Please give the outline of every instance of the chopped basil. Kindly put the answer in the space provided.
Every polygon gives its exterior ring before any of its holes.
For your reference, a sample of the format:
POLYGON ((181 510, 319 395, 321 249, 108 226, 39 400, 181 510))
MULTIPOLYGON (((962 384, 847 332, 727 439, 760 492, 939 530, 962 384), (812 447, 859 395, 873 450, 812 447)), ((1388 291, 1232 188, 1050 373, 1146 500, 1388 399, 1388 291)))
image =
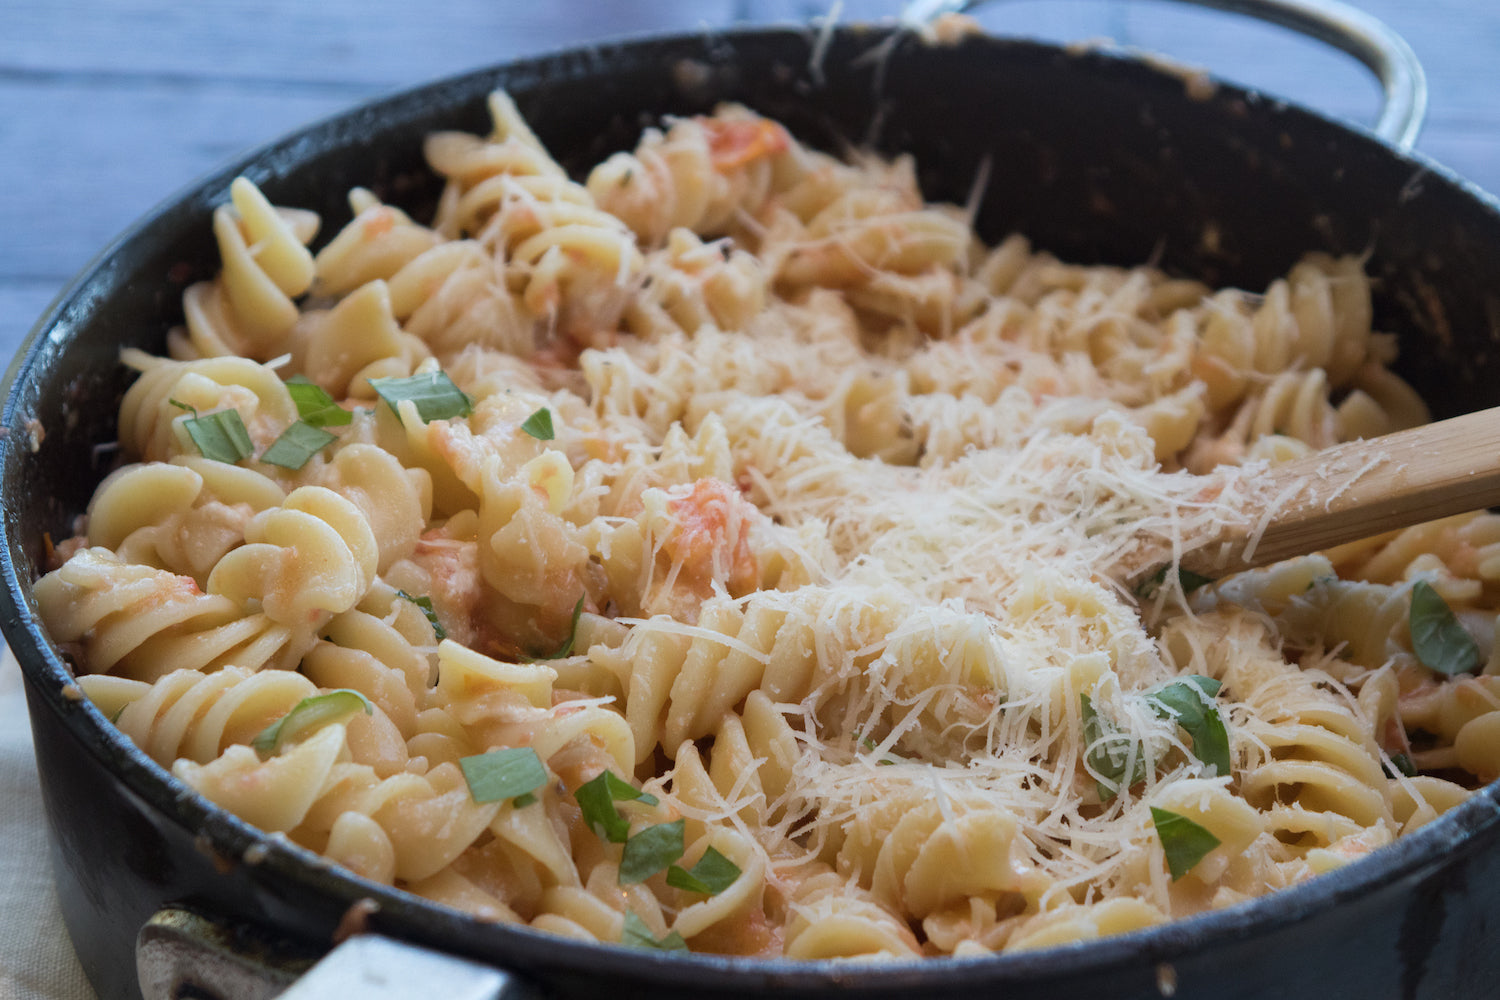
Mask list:
MULTIPOLYGON (((895 764, 903 759, 891 753, 885 753, 877 762, 877 766, 890 766, 895 764)), ((870 736, 863 736, 860 743, 869 751, 874 752, 878 750, 878 745, 870 736)))
POLYGON ((605 770, 592 780, 580 786, 573 794, 581 808, 583 819, 596 834, 612 842, 625 843, 629 834, 629 821, 620 815, 614 803, 620 801, 637 800, 646 805, 655 805, 659 802, 655 797, 640 791, 610 771, 605 770))
POLYGON ((674 951, 689 951, 688 947, 681 934, 674 930, 670 932, 660 940, 656 939, 645 922, 633 912, 625 912, 621 943, 626 946, 651 950, 674 951))
POLYGON ((168 403, 173 406, 180 409, 191 413, 197 416, 197 409, 190 405, 174 399, 168 399, 168 403))
POLYGON ((297 375, 286 381, 286 388, 298 410, 301 420, 314 427, 341 426, 349 424, 352 420, 352 413, 338 405, 332 396, 305 376, 297 375))
POLYGON ((543 407, 531 414, 521 425, 521 430, 538 440, 547 441, 553 440, 555 436, 551 412, 548 408, 543 407))
POLYGON ((373 705, 365 695, 352 689, 338 689, 327 693, 305 698, 283 717, 263 730, 249 744, 263 760, 280 751, 282 746, 292 743, 327 725, 344 721, 361 711, 368 716, 373 714, 373 705))
MULTIPOLYGON (((184 425, 194 443, 205 458, 230 464, 253 455, 254 446, 239 414, 235 409, 226 409, 203 416, 196 415, 184 421, 184 425)), ((174 400, 172 404, 188 409, 192 409, 174 400)))
POLYGON ((518 809, 531 805, 538 801, 537 797, 533 793, 527 792, 513 798, 512 803, 513 808, 518 809))
POLYGON ((1088 748, 1087 761, 1091 769, 1102 778, 1095 781, 1101 801, 1108 802, 1123 788, 1127 788, 1144 778, 1147 770, 1146 754, 1143 746, 1120 733, 1115 726, 1095 711, 1088 695, 1080 694, 1084 743, 1088 748))
MULTIPOLYGON (((1187 595, 1204 586, 1214 583, 1215 579, 1178 567, 1177 572, 1178 581, 1183 594, 1187 595)), ((1169 567, 1164 566, 1153 575, 1136 586, 1135 593, 1137 597, 1144 600, 1152 598, 1165 582, 1169 567)))
POLYGON ((1418 773, 1410 757, 1404 753, 1398 753, 1390 756, 1390 763, 1386 769, 1388 774, 1395 778, 1396 773, 1408 777, 1415 777, 1418 773), (1391 772, 1393 768, 1395 773, 1391 772))
POLYGON ((1212 832, 1183 816, 1152 806, 1151 812, 1156 831, 1161 842, 1172 879, 1176 881, 1186 874, 1213 849, 1219 846, 1221 842, 1212 832))
POLYGON ((569 634, 564 642, 559 646, 557 650, 549 654, 543 654, 533 658, 537 660, 562 659, 571 655, 577 637, 578 627, 586 598, 585 594, 578 599, 573 610, 569 634))
POLYGON ((1227 776, 1231 769, 1228 735, 1222 718, 1213 700, 1221 688, 1221 682, 1201 675, 1189 675, 1171 682, 1148 695, 1148 702, 1159 717, 1173 720, 1191 737, 1194 756, 1203 763, 1214 767, 1217 776, 1227 776))
POLYGON ((474 803, 494 802, 528 795, 547 783, 548 775, 539 757, 531 747, 496 749, 483 754, 461 758, 459 762, 474 803))
POLYGON ((669 867, 666 879, 667 884, 677 888, 709 895, 717 895, 729 887, 740 876, 741 871, 734 863, 713 847, 709 848, 691 870, 674 864, 669 867))
POLYGON ((403 590, 397 590, 398 596, 412 603, 422 610, 433 630, 436 640, 441 641, 447 638, 447 632, 436 615, 433 603, 429 596, 414 596, 403 590))
POLYGON ((399 402, 409 400, 415 404, 419 418, 425 423, 430 421, 468 415, 472 412, 473 401, 454 384, 442 370, 403 378, 388 378, 370 379, 369 384, 394 412, 399 413, 399 402))
POLYGON ((628 838, 625 844, 619 867, 618 884, 627 885, 638 883, 667 868, 682 856, 684 849, 685 820, 679 819, 668 823, 653 825, 628 838))
POLYGON ((334 435, 299 419, 290 425, 261 456, 260 461, 293 470, 299 470, 318 452, 338 438, 334 435))
POLYGON ((1425 581, 1419 580, 1412 586, 1409 625, 1414 652, 1423 665, 1441 674, 1450 675, 1472 672, 1480 666, 1479 650, 1473 639, 1458 621, 1453 612, 1441 595, 1425 581))

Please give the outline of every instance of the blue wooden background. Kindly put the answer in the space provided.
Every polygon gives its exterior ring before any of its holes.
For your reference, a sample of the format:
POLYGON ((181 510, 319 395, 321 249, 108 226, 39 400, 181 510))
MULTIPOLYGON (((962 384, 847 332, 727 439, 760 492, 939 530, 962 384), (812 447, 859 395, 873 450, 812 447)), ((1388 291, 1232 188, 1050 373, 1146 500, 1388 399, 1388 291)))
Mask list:
MULTIPOLYGON (((806 21, 829 10, 826 0, 378 0, 0 0, 0 357, 8 357, 60 286, 115 234, 161 199, 232 154, 374 95, 512 57, 620 35, 768 22, 806 21)), ((1378 90, 1357 63, 1285 31, 1227 15, 1142 0, 1021 0, 985 9, 978 18, 990 31, 1063 41, 1104 37, 1157 52, 1357 122, 1370 122, 1378 106, 1378 90)), ((1432 109, 1418 149, 1492 192, 1500 189, 1500 4, 1493 0, 1357 0, 1363 7, 1405 35, 1429 69, 1432 109)), ((846 0, 839 14, 846 21, 890 16, 898 0, 846 0)))

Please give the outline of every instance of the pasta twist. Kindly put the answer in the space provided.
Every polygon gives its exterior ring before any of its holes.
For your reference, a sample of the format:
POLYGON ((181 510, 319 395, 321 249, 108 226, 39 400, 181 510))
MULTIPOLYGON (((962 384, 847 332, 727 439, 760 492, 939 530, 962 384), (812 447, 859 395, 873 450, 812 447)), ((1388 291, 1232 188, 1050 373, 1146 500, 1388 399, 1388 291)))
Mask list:
POLYGON ((1252 377, 1271 375, 1290 369, 1324 368, 1333 387, 1346 386, 1372 352, 1369 286, 1357 258, 1309 254, 1286 277, 1272 283, 1258 305, 1242 292, 1220 292, 1206 302, 1201 327, 1202 347, 1193 363, 1194 373, 1205 381, 1210 407, 1219 410, 1241 399, 1252 377))
POLYGON ((246 525, 246 543, 227 554, 209 574, 208 594, 227 596, 241 606, 254 599, 271 620, 299 631, 314 631, 333 615, 351 609, 367 592, 378 569, 379 547, 364 515, 353 502, 323 487, 306 486, 293 491, 279 507, 260 513, 246 525))
POLYGON ((471 344, 523 357, 531 355, 535 345, 535 321, 508 285, 503 264, 497 261, 475 240, 459 240, 440 244, 411 259, 388 280, 393 312, 409 333, 421 339, 433 352, 446 359, 471 344))
POLYGON ((489 99, 495 130, 488 141, 458 133, 439 133, 428 138, 425 149, 431 167, 450 181, 439 215, 438 230, 451 235, 465 233, 476 237, 507 263, 508 278, 521 289, 521 300, 533 315, 550 318, 562 332, 587 342, 610 331, 626 302, 631 281, 644 265, 632 234, 618 218, 596 207, 587 189, 570 181, 522 121, 509 97, 498 91, 489 99))
MULTIPOLYGON (((159 764, 169 767, 179 758, 201 763, 213 761, 232 745, 246 746, 268 726, 285 716, 302 700, 319 694, 317 686, 303 674, 286 670, 257 670, 228 666, 210 673, 187 669, 174 671, 141 688, 116 719, 116 725, 159 764)), ((86 693, 101 675, 90 675, 79 680, 86 693)))
POLYGON ((229 597, 200 590, 191 578, 125 562, 105 548, 86 548, 37 582, 35 590, 40 616, 58 642, 78 644, 88 671, 113 674, 149 682, 181 668, 209 672, 232 664, 252 669, 293 666, 315 638, 261 612, 248 613, 229 597))
POLYGON ((676 121, 665 133, 648 129, 632 153, 617 153, 590 171, 586 187, 601 208, 625 222, 647 247, 660 246, 675 229, 683 228, 707 238, 731 233, 742 216, 756 217, 776 190, 787 187, 801 172, 799 161, 806 156, 781 126, 738 105, 723 105, 714 114, 676 121))
POLYGON ((214 211, 213 226, 223 268, 217 280, 190 285, 182 297, 187 329, 174 330, 169 337, 169 349, 176 359, 210 358, 236 355, 266 361, 282 353, 286 337, 299 315, 293 300, 309 289, 314 276, 314 261, 305 246, 316 233, 319 221, 315 213, 274 208, 253 183, 241 176, 230 185, 231 204, 214 211))
POLYGON ((166 463, 131 464, 118 470, 101 483, 88 509, 88 532, 90 543, 112 550, 126 562, 150 566, 193 578, 202 588, 209 572, 224 554, 243 541, 246 526, 253 515, 282 503, 285 495, 274 481, 242 467, 185 455, 166 463))
POLYGON ((353 397, 372 401, 376 395, 369 379, 409 377, 431 354, 421 339, 402 330, 393 312, 389 287, 384 280, 374 279, 343 298, 332 310, 304 312, 290 339, 293 372, 305 375, 337 398, 353 397))
POLYGON ((349 195, 349 204, 354 217, 314 258, 315 279, 313 293, 319 297, 340 297, 374 280, 389 280, 414 259, 443 242, 443 238, 431 229, 416 223, 400 209, 381 203, 373 193, 363 188, 354 188, 349 195))
POLYGON ((885 956, 903 958, 921 955, 920 947, 907 924, 884 908, 873 895, 834 872, 825 871, 802 879, 789 900, 791 917, 787 924, 784 954, 790 958, 805 960, 885 956))
POLYGON ((267 367, 240 357, 215 357, 185 362, 155 358, 130 348, 121 353, 122 361, 142 373, 126 392, 120 408, 119 437, 130 455, 145 461, 165 461, 197 450, 182 425, 194 412, 205 413, 228 408, 236 409, 258 452, 268 446, 299 416, 283 382, 267 367))
POLYGON ((673 229, 665 247, 646 256, 640 288, 625 311, 625 326, 632 332, 648 340, 676 330, 691 334, 708 325, 724 330, 741 330, 763 311, 767 300, 767 277, 755 256, 724 244, 705 244, 688 229, 673 229))

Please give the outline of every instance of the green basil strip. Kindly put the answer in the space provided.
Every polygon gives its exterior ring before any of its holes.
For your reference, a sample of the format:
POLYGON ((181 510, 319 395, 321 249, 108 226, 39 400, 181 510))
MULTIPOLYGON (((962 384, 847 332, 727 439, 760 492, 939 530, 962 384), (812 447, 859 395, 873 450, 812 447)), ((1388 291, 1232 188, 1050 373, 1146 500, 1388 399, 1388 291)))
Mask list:
POLYGON ((1413 647, 1419 661, 1428 668, 1445 675, 1453 675, 1475 671, 1480 665, 1480 653, 1473 639, 1458 621, 1453 612, 1441 595, 1425 581, 1419 580, 1412 586, 1409 623, 1413 647))
MULTIPOLYGON (((890 766, 902 761, 903 759, 892 753, 887 752, 881 756, 877 762, 877 766, 890 766)), ((878 745, 870 736, 862 736, 861 741, 862 745, 869 751, 873 753, 878 750, 878 745)))
POLYGON ((729 887, 741 875, 741 871, 734 863, 713 847, 709 847, 691 870, 674 864, 669 867, 666 879, 667 884, 676 888, 709 895, 717 895, 729 887))
POLYGON ((419 418, 425 423, 430 421, 472 414, 472 400, 454 384, 447 374, 441 371, 437 371, 403 378, 390 378, 370 379, 369 383, 379 396, 399 415, 399 403, 408 399, 415 404, 419 418))
POLYGON ((278 721, 266 727, 249 744, 262 759, 270 758, 285 745, 294 743, 326 725, 343 722, 362 711, 367 715, 373 715, 374 706, 364 694, 350 689, 339 689, 304 699, 278 721))
POLYGON ((338 405, 332 396, 305 376, 297 375, 286 381, 286 388, 297 408, 301 420, 314 427, 340 426, 347 425, 352 421, 352 413, 338 405))
POLYGON ((414 596, 403 590, 397 590, 398 596, 412 603, 422 610, 433 630, 436 640, 441 641, 447 638, 447 632, 436 615, 433 603, 429 596, 414 596))
POLYGON ((622 817, 614 803, 618 801, 638 800, 646 805, 656 805, 659 801, 653 796, 642 792, 606 769, 593 779, 580 786, 573 794, 581 809, 582 818, 600 836, 614 843, 625 843, 629 834, 629 821, 622 817))
POLYGON ((660 940, 656 939, 645 922, 633 912, 627 911, 624 917, 624 924, 620 943, 628 947, 666 951, 689 951, 688 946, 678 931, 671 931, 660 940))
POLYGON ((289 426, 261 456, 260 461, 292 470, 299 470, 316 454, 338 438, 334 435, 299 419, 289 426))
POLYGON ((527 795, 544 786, 548 780, 546 769, 533 748, 529 747, 495 749, 483 754, 461 758, 459 762, 474 803, 495 802, 527 795))
POLYGON ((1115 726, 1094 711, 1089 695, 1080 694, 1081 710, 1085 746, 1092 746, 1087 755, 1088 766, 1105 780, 1095 780, 1100 800, 1107 803, 1123 788, 1127 788, 1146 777, 1147 764, 1144 747, 1119 733, 1115 726), (1132 744, 1134 751, 1134 765, 1130 764, 1132 744))
POLYGON ((544 406, 531 414, 521 425, 521 430, 538 440, 547 441, 553 440, 555 435, 551 411, 544 406))
POLYGON ((667 868, 684 853, 685 819, 678 820, 645 828, 626 841, 619 866, 618 885, 636 884, 667 868))
POLYGON ((253 455, 254 446, 237 410, 228 409, 201 416, 195 416, 183 422, 193 442, 205 458, 230 464, 253 455))
MULTIPOLYGON (((1205 576, 1178 566, 1177 571, 1178 581, 1183 594, 1186 595, 1215 582, 1214 578, 1205 576)), ((1144 600, 1153 597, 1166 580, 1166 575, 1170 567, 1164 566, 1150 577, 1137 585, 1134 591, 1137 597, 1144 600)))
POLYGON ((537 796, 529 792, 520 795, 513 798, 512 803, 513 808, 518 809, 534 804, 538 801, 537 796))
POLYGON ((1167 684, 1148 696, 1148 702, 1159 717, 1173 720, 1191 737, 1194 756, 1204 764, 1214 767, 1216 776, 1227 776, 1232 770, 1228 734, 1221 715, 1213 699, 1222 687, 1221 682, 1201 675, 1188 675, 1167 684))
POLYGON ((1162 844, 1171 878, 1175 881, 1185 875, 1211 851, 1222 842, 1210 831, 1185 817, 1153 806, 1151 812, 1156 831, 1162 844))
POLYGON ((1394 778, 1397 773, 1406 777, 1416 777, 1418 772, 1409 755, 1402 753, 1397 753, 1390 756, 1390 763, 1385 770, 1394 778), (1391 772, 1393 768, 1395 773, 1391 772))
POLYGON ((569 634, 565 641, 553 653, 533 657, 537 660, 561 659, 572 655, 573 648, 576 641, 579 623, 587 595, 582 595, 577 601, 573 610, 569 634))

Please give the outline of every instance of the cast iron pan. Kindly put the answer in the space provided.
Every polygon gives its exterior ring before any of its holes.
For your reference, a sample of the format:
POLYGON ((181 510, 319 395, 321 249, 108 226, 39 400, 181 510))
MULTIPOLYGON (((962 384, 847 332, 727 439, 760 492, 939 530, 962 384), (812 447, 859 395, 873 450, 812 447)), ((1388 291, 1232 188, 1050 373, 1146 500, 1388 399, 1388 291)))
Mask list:
POLYGON ((94 446, 114 440, 117 404, 129 378, 116 359, 122 345, 162 351, 166 329, 180 321, 181 289, 218 268, 208 219, 236 173, 249 175, 275 203, 317 209, 331 234, 349 218, 344 193, 357 184, 420 212, 438 191, 420 159, 421 136, 435 128, 487 132, 486 93, 506 87, 541 138, 575 172, 630 144, 659 114, 704 112, 721 100, 743 101, 824 149, 863 143, 916 155, 928 197, 963 202, 983 159, 992 171, 978 222, 989 241, 1017 229, 1068 260, 1127 264, 1147 260, 1212 283, 1262 287, 1309 250, 1370 254, 1379 328, 1401 334, 1403 372, 1443 416, 1500 403, 1500 215, 1496 202, 1431 163, 1310 113, 1222 84, 1205 96, 1178 76, 1117 55, 977 37, 938 47, 892 28, 834 30, 818 65, 811 31, 755 30, 628 42, 513 63, 399 94, 302 131, 225 168, 160 208, 96 260, 45 315, 11 367, 0 445, 0 485, 4 498, 0 626, 24 669, 63 912, 86 972, 105 1000, 138 996, 133 974, 137 931, 165 903, 185 903, 326 948, 347 911, 366 898, 375 904, 359 926, 499 966, 559 997, 763 996, 899 996, 978 992, 1010 998, 1157 998, 1175 982, 1176 997, 1440 998, 1491 995, 1500 975, 1500 789, 1492 785, 1449 815, 1367 859, 1308 884, 1220 912, 1088 945, 996 958, 879 964, 795 963, 630 952, 477 921, 332 869, 318 857, 253 829, 173 782, 73 691, 67 666, 38 624, 29 584, 45 569, 44 538, 65 539, 110 460, 94 446))

